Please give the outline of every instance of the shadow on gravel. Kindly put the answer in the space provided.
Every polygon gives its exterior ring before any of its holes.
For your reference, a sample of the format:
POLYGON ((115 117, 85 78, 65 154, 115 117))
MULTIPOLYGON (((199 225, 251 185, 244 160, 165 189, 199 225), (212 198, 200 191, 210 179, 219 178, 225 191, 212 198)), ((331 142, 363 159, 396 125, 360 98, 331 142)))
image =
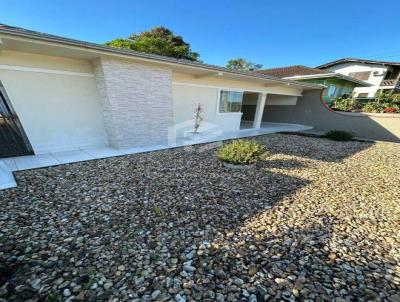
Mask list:
MULTIPOLYGON (((258 232, 246 232, 242 230, 242 234, 216 240, 220 246, 230 245, 230 249, 218 248, 213 255, 213 259, 221 259, 214 268, 225 272, 227 276, 235 276, 244 282, 251 285, 248 290, 256 294, 257 301, 304 301, 309 299, 317 301, 400 301, 400 295, 398 281, 393 281, 400 276, 398 261, 387 254, 389 247, 380 242, 363 238, 350 238, 339 230, 332 217, 318 217, 322 224, 313 226, 306 222, 307 227, 301 228, 286 228, 284 224, 279 226, 267 221, 258 225, 258 232)), ((257 220, 252 218, 253 228, 257 229, 257 220)), ((216 278, 213 282, 224 283, 221 279, 216 278)))
MULTIPOLYGON (((18 188, 0 192, 0 268, 7 273, 0 286, 0 297, 10 302, 25 299, 44 301, 51 296, 53 301, 66 300, 73 295, 85 301, 124 301, 129 300, 148 301, 155 292, 159 301, 174 300, 177 293, 185 294, 187 300, 219 301, 215 293, 220 293, 229 301, 246 301, 252 292, 262 301, 268 295, 273 296, 280 295, 284 299, 294 294, 288 282, 305 285, 298 289, 299 297, 321 293, 327 287, 339 291, 340 295, 356 297, 355 293, 365 294, 366 290, 391 286, 380 274, 365 268, 360 261, 366 259, 355 241, 351 247, 346 247, 348 257, 329 263, 330 238, 345 232, 334 229, 330 217, 309 217, 304 228, 277 224, 286 219, 285 214, 292 206, 281 202, 310 184, 310 180, 260 169, 238 171, 223 168, 215 156, 215 149, 196 153, 198 146, 190 153, 177 149, 20 172, 16 173, 18 188), (247 225, 255 221, 263 224, 249 230, 247 225), (310 223, 321 218, 323 223, 316 225, 310 223), (366 284, 362 293, 357 284, 366 284)), ((333 156, 337 161, 367 148, 368 144, 336 144, 321 142, 322 149, 317 152, 316 142, 295 140, 290 146, 278 135, 259 139, 275 152, 326 160, 333 156), (339 154, 336 158, 330 148, 336 149, 339 154)), ((287 169, 308 168, 297 160, 275 159, 269 165, 287 169)), ((370 256, 372 263, 382 261, 370 256)), ((340 243, 348 239, 343 234, 340 243)))
MULTIPOLYGON (((248 219, 260 212, 271 208, 284 197, 307 185, 310 181, 282 174, 267 172, 257 169, 246 171, 236 171, 223 168, 214 155, 214 150, 182 156, 179 150, 102 160, 17 173, 18 188, 0 192, 2 203, 0 225, 4 230, 0 246, 0 268, 8 273, 0 284, 0 297, 12 302, 24 299, 44 299, 51 293, 63 299, 63 292, 72 283, 85 289, 84 301, 107 301, 110 297, 119 295, 110 289, 106 290, 100 286, 95 290, 87 290, 80 277, 89 275, 90 282, 96 282, 102 277, 113 281, 114 289, 122 285, 135 294, 144 286, 147 291, 139 293, 140 298, 158 289, 163 293, 167 292, 163 280, 155 277, 160 274, 172 278, 181 277, 186 255, 191 252, 193 243, 198 246, 205 241, 211 242, 220 234, 226 234, 234 231, 248 219), (140 276, 143 271, 148 271, 141 283, 116 273, 118 265, 123 265, 135 276, 140 276), (68 281, 66 285, 54 284, 58 278, 68 281), (42 281, 32 285, 32 275, 42 281), (170 263, 171 258, 178 259, 176 263, 170 263), (163 262, 166 267, 159 272, 163 262), (23 270, 11 269, 22 266, 23 270)), ((193 278, 203 278, 200 267, 193 278)), ((284 161, 287 166, 298 166, 297 162, 284 161)), ((210 287, 205 284, 200 286, 204 289, 210 287)))
MULTIPOLYGON (((146 297, 156 290, 160 290, 162 294, 173 298, 182 288, 176 290, 165 287, 165 277, 183 279, 184 263, 189 260, 186 255, 204 242, 211 242, 221 234, 229 234, 259 212, 273 208, 278 201, 310 183, 308 180, 256 169, 245 171, 236 171, 224 168, 216 159, 213 150, 187 155, 178 149, 166 152, 158 152, 128 157, 102 160, 17 173, 18 188, 0 192, 2 203, 0 222, 2 230, 0 269, 7 272, 0 285, 0 297, 12 302, 24 299, 44 299, 50 295, 65 301, 64 291, 72 283, 85 289, 84 301, 107 301, 112 297, 128 298, 118 295, 118 288, 124 286, 126 295, 130 293, 141 298, 146 297), (91 289, 81 281, 83 275, 89 284, 97 283, 102 277, 113 282, 112 288, 106 289, 98 283, 97 289, 91 289), (123 274, 116 274, 121 265, 135 277, 128 278, 123 274), (143 281, 136 281, 142 275, 143 281), (171 258, 177 261, 171 264, 171 258)), ((197 281, 200 289, 192 293, 198 295, 210 287, 217 291, 217 284, 208 284, 197 281)), ((207 277, 207 270, 200 268, 188 279, 201 280, 207 277)), ((298 166, 297 162, 284 161, 289 166, 298 166)), ((211 263, 218 261, 210 258, 211 263)), ((76 295, 83 291, 78 289, 76 295)))

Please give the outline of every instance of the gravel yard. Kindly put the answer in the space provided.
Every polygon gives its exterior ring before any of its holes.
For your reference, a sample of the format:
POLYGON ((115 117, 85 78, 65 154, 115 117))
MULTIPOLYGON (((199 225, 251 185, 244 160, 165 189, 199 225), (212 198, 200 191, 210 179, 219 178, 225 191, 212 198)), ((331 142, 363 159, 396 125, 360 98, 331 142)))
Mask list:
POLYGON ((214 155, 215 150, 198 146, 191 149, 183 148, 73 164, 15 173, 18 188, 0 192, 0 301, 276 301, 333 301, 364 301, 373 300, 400 301, 400 143, 335 142, 323 139, 279 134, 257 137, 273 155, 253 170, 236 171, 223 168, 214 155))

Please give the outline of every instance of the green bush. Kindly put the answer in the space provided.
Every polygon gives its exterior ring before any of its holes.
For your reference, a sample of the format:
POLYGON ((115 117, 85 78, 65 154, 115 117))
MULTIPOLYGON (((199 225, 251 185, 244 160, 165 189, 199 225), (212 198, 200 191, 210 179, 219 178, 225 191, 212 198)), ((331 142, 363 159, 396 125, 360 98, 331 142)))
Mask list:
POLYGON ((224 162, 237 165, 241 165, 252 164, 264 159, 267 155, 265 148, 260 144, 254 141, 246 140, 236 140, 224 145, 220 150, 219 148, 217 155, 220 160, 224 162))
POLYGON ((384 107, 396 107, 393 105, 400 105, 400 93, 394 93, 393 91, 383 92, 382 91, 376 95, 375 100, 376 102, 387 105, 384 107))
POLYGON ((333 108, 334 106, 335 100, 329 99, 324 101, 326 102, 326 103, 328 107, 333 108))
POLYGON ((380 113, 384 112, 384 108, 391 107, 384 103, 380 103, 376 101, 370 101, 364 105, 362 109, 364 112, 375 113, 380 113))
POLYGON ((353 133, 345 131, 339 130, 334 130, 327 132, 324 137, 325 137, 332 140, 339 141, 349 141, 353 139, 354 137, 353 133))
POLYGON ((399 111, 400 105, 400 94, 396 93, 392 91, 386 92, 382 92, 381 90, 381 92, 377 94, 374 101, 369 102, 363 106, 363 111, 367 112, 376 113, 380 113, 384 112, 395 113, 399 111))
POLYGON ((376 98, 363 105, 360 101, 356 99, 346 98, 339 98, 334 101, 330 106, 331 108, 342 111, 360 111, 372 113, 381 113, 386 112, 395 113, 400 111, 400 94, 392 92, 381 92, 377 94, 376 98))
POLYGON ((349 111, 360 110, 362 106, 361 107, 361 103, 358 100, 350 98, 337 98, 333 103, 331 107, 335 109, 345 111, 349 111))

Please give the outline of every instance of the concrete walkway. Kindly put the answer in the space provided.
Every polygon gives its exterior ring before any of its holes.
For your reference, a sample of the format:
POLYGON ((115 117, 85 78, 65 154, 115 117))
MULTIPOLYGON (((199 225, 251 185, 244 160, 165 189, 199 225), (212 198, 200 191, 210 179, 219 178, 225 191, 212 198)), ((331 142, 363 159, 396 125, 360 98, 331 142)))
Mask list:
POLYGON ((164 145, 157 145, 124 149, 116 149, 111 147, 89 148, 67 151, 49 153, 0 159, 0 190, 15 187, 17 185, 11 172, 46 167, 84 161, 106 158, 153 151, 198 144, 215 142, 230 139, 241 138, 281 132, 297 132, 312 129, 312 127, 302 125, 278 123, 262 123, 261 128, 257 129, 247 129, 230 132, 219 133, 213 132, 207 132, 194 135, 188 135, 184 137, 178 137, 168 144, 164 145))

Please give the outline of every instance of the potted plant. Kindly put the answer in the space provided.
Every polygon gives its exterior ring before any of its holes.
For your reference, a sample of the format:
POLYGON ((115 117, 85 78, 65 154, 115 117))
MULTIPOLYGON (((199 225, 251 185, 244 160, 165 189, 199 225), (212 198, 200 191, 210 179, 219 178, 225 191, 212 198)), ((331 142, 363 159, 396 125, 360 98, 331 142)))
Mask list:
POLYGON ((256 141, 246 140, 235 140, 227 144, 226 144, 218 150, 217 155, 218 159, 222 161, 222 164, 226 167, 236 169, 248 169, 255 166, 257 162, 266 158, 268 154, 264 147, 256 141))

